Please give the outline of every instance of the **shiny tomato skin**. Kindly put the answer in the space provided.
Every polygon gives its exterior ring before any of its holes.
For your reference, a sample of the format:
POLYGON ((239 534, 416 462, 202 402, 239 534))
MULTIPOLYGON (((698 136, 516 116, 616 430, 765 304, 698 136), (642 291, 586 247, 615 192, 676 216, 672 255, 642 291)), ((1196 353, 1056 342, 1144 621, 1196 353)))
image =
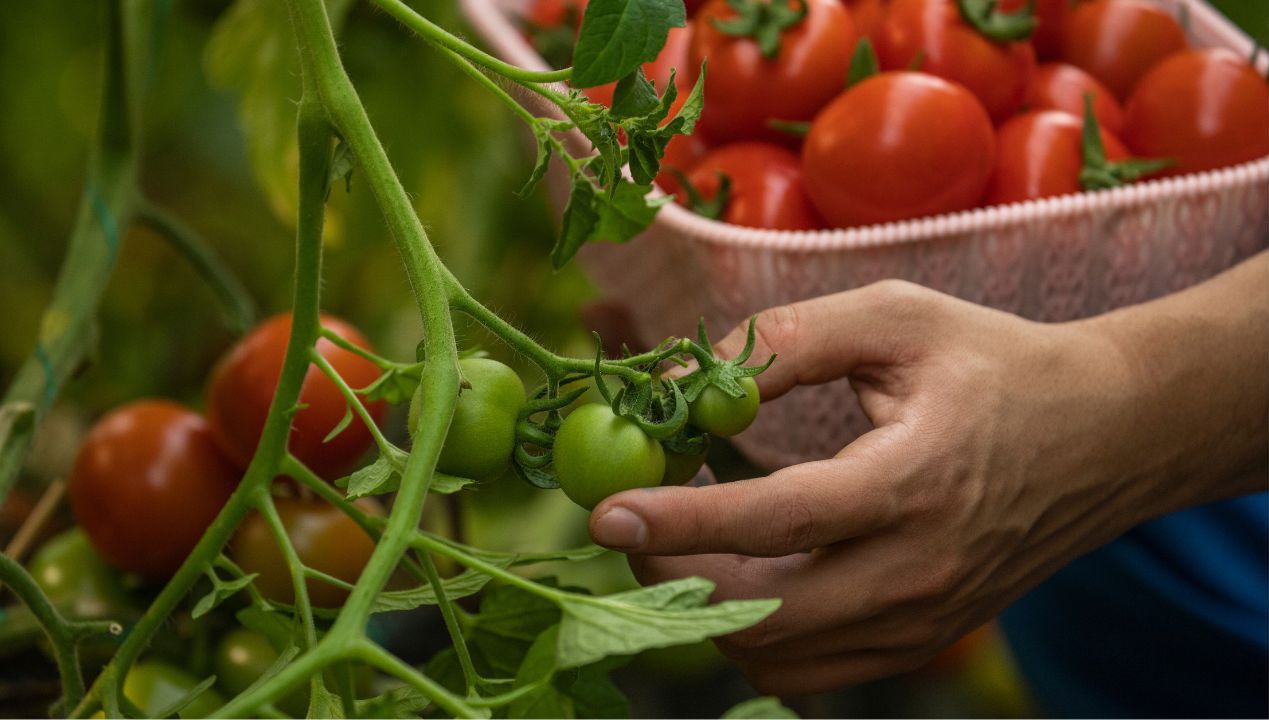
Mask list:
MULTIPOLYGON (((986 196, 987 204, 996 205, 1082 192, 1079 176, 1083 167, 1082 146, 1083 121, 1080 117, 1060 111, 1033 111, 1011 119, 998 127, 996 147, 997 158, 995 171, 986 196)), ((1112 162, 1127 159, 1130 154, 1115 136, 1102 129, 1101 136, 1107 159, 1112 162)))
POLYGON ((1244 59, 1231 51, 1219 48, 1177 53, 1156 66, 1137 86, 1126 107, 1125 141, 1134 153, 1142 156, 1175 158, 1179 164, 1164 174, 1174 175, 1231 166, 1269 155, 1269 89, 1264 78, 1244 59))
POLYGON ((239 473, 218 447, 206 420, 186 407, 164 400, 144 400, 120 407, 103 417, 91 430, 80 449, 69 482, 69 496, 72 512, 98 552, 117 568, 152 579, 168 578, 183 562, 238 485, 239 473))
MULTIPOLYGON (((291 314, 280 314, 266 320, 241 339, 219 360, 210 377, 207 393, 207 416, 216 438, 229 456, 244 469, 254 455, 280 375, 291 330, 291 314)), ((294 417, 289 442, 290 452, 324 478, 334 479, 345 475, 373 443, 369 430, 357 419, 329 442, 322 441, 345 417, 346 403, 335 384, 315 366, 309 366, 299 398, 300 409, 294 417)), ((322 338, 315 347, 353 389, 363 387, 377 379, 381 371, 373 363, 322 338)), ((371 344, 355 327, 333 316, 322 315, 321 324, 356 345, 370 350, 371 344)), ((371 416, 380 422, 386 411, 385 402, 363 400, 371 416)))
MULTIPOLYGON (((1034 8, 1035 28, 1030 39, 1037 56, 1042 59, 1055 58, 1060 52, 1064 24, 1071 0, 1036 0, 1034 8)), ((1016 12, 1027 5, 1028 0, 1001 0, 999 7, 1003 12, 1016 12)))
POLYGON ((978 203, 991 175, 995 154, 994 128, 982 105, 963 87, 924 73, 890 71, 864 81, 844 93, 817 116, 802 148, 803 167, 809 194, 823 217, 834 226, 848 227, 896 221, 969 209, 978 203))
MULTIPOLYGON (((338 508, 325 502, 291 498, 274 498, 278 513, 301 562, 307 566, 350 583, 356 582, 374 550, 375 542, 366 532, 338 508)), ((253 582, 266 599, 289 604, 294 603, 294 589, 286 562, 263 517, 254 511, 240 525, 231 543, 231 557, 248 573, 259 573, 253 582)), ((337 607, 347 598, 347 590, 310 578, 306 584, 311 603, 318 607, 337 607)), ((383 515, 381 507, 370 498, 362 498, 356 502, 368 514, 383 515)))
POLYGON ((802 22, 782 34, 780 50, 774 58, 766 59, 754 39, 729 36, 715 27, 714 22, 734 18, 736 14, 726 0, 709 0, 694 19, 689 61, 693 69, 708 61, 705 100, 700 126, 713 141, 724 143, 745 139, 764 139, 787 143, 788 137, 768 127, 768 120, 807 121, 841 90, 857 40, 857 34, 849 12, 838 0, 807 0, 808 14, 802 22))
POLYGON ((746 394, 742 397, 733 397, 720 388, 710 385, 690 404, 689 423, 712 436, 727 437, 736 435, 748 428, 756 418, 761 401, 759 390, 756 381, 751 377, 743 377, 737 381, 746 394))
POLYGON ((859 38, 868 38, 871 42, 875 51, 880 35, 880 31, 884 23, 887 11, 891 0, 846 0, 846 4, 851 13, 859 38))
POLYGON ((539 28, 551 28, 560 26, 571 18, 573 22, 575 30, 580 30, 582 19, 589 0, 534 0, 529 6, 525 17, 528 22, 539 28))
POLYGON ((1107 88, 1086 72, 1072 65, 1061 63, 1047 63, 1037 69, 1026 103, 1027 110, 1057 110, 1083 117, 1084 109, 1084 97, 1086 93, 1092 93, 1095 114, 1102 128, 1116 135, 1122 134, 1124 123, 1124 112, 1120 103, 1107 88))
POLYGON ((554 468, 562 490, 575 503, 590 510, 608 496, 628 489, 660 486, 665 472, 665 454, 659 442, 648 436, 633 420, 615 415, 608 405, 595 403, 581 406, 567 416, 556 434, 553 450, 554 468))
POLYGON ((1144 0, 1094 0, 1073 6, 1065 23, 1060 56, 1062 61, 1084 69, 1100 81, 1121 100, 1126 100, 1138 81, 1164 58, 1187 47, 1188 43, 1184 30, 1174 17, 1155 3, 1144 0))
MULTIPOLYGON (((731 144, 712 151, 699 161, 688 175, 689 180, 705 198, 714 198, 720 185, 719 172, 731 179, 729 201, 720 220, 730 224, 757 228, 787 230, 809 230, 825 228, 825 224, 812 203, 806 189, 801 162, 798 155, 786 148, 769 143, 751 141, 731 144)), ((686 203, 686 193, 679 192, 679 202, 686 203)))
POLYGON ((961 17, 955 0, 893 0, 886 16, 877 50, 883 70, 906 70, 921 55, 920 70, 964 86, 978 98, 994 121, 999 122, 1016 112, 1025 99, 1036 64, 1034 50, 1029 42, 996 42, 982 35, 961 17))

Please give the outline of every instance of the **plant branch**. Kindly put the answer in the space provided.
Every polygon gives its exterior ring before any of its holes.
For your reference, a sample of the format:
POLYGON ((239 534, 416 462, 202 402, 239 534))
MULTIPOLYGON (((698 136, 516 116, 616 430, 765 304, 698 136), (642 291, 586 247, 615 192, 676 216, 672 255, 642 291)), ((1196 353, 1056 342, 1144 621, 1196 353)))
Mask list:
POLYGON ((484 716, 468 704, 422 673, 364 637, 355 647, 354 651, 359 658, 398 678, 416 689, 430 699, 439 707, 455 717, 464 718, 476 718, 484 716))

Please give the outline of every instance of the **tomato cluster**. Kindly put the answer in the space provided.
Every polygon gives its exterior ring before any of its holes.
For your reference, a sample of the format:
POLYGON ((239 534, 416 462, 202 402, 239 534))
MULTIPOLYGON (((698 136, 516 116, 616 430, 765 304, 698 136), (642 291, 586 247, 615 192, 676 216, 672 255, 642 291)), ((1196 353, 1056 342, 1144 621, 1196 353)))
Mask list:
MULTIPOLYGON (((672 143, 659 185, 699 213, 736 225, 785 230, 856 227, 1096 189, 1134 180, 1142 173, 1114 171, 1132 157, 1171 161, 1166 170, 1152 165, 1146 178, 1196 172, 1238 164, 1269 155, 1269 85, 1249 62, 1227 50, 1191 48, 1181 21, 1151 0, 1002 0, 998 3, 951 0, 710 0, 688 4, 689 26, 675 30, 660 57, 644 69, 660 88, 675 66, 683 90, 706 63, 705 106, 695 135, 672 143), (1085 98, 1090 98, 1101 144, 1092 174, 1103 182, 1089 182, 1085 98)), ((534 7, 567 4, 569 0, 539 1, 534 7)), ((591 90, 597 103, 612 96, 591 90)))

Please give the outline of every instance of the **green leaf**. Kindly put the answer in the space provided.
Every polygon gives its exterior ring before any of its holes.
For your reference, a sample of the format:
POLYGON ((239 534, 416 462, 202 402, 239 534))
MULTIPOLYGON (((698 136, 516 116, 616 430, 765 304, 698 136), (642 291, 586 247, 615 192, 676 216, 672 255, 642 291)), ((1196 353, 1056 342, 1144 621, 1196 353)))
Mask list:
POLYGON ((341 138, 336 146, 331 160, 328 177, 326 194, 329 198, 332 187, 342 179, 345 184, 345 192, 351 192, 351 178, 356 165, 356 161, 351 149, 341 138))
POLYGON ((393 492, 399 488, 404 459, 404 452, 399 459, 392 452, 380 454, 373 463, 358 470, 348 477, 346 483, 346 494, 349 500, 353 500, 366 496, 393 492))
POLYGON ((616 191, 611 197, 597 196, 598 218, 588 240, 621 243, 631 240, 648 227, 654 219, 659 208, 672 200, 668 197, 648 198, 651 185, 638 185, 622 180, 616 187, 616 191))
POLYGON ((627 118, 644 116, 657 110, 661 103, 655 87, 646 76, 641 67, 619 81, 614 91, 611 113, 614 118, 627 118))
POLYGON ((670 27, 681 27, 687 24, 683 0, 591 0, 587 8, 574 53, 572 81, 576 87, 592 87, 619 80, 633 72, 643 64, 655 60, 666 41, 670 27))
MULTIPOLYGON (((410 610, 426 605, 436 605, 438 601, 433 587, 429 583, 409 589, 403 590, 384 591, 379 594, 372 605, 371 612, 389 612, 410 610)), ((473 570, 468 570, 456 576, 441 581, 448 599, 453 600, 475 595, 491 580, 490 576, 473 570)))
POLYGON ((630 718, 630 704, 624 693, 614 684, 606 670, 594 665, 579 669, 572 677, 559 676, 555 683, 572 699, 576 717, 589 718, 630 718))
POLYGON ((571 699, 557 688, 550 681, 557 668, 555 649, 558 643, 559 626, 555 625, 543 632, 531 645, 517 673, 515 682, 516 687, 539 685, 537 690, 512 702, 508 709, 508 716, 512 718, 571 718, 576 717, 571 699))
POLYGON ((372 383, 358 393, 370 400, 382 400, 395 405, 405 403, 412 398, 420 380, 421 369, 416 366, 407 367, 393 367, 383 373, 372 383))
POLYGON ((800 717, 795 712, 786 707, 775 697, 766 696, 748 700, 740 703, 727 711, 721 716, 723 720, 755 720, 762 719, 795 720, 800 717))
POLYGON ((258 574, 250 574, 228 581, 223 580, 211 572, 208 576, 212 579, 213 588, 197 602, 191 612, 191 618, 197 619, 208 613, 228 598, 247 587, 258 574))
POLYGON ((598 203, 594 185, 586 176, 578 175, 574 179, 569 201, 564 210, 561 231, 551 254, 552 264, 556 270, 562 269, 576 254, 583 244, 592 237, 599 218, 598 203))
POLYGON ((996 41, 1022 41, 1031 37, 1037 24, 1034 14, 1034 0, 1030 0, 1023 8, 1013 12, 1006 12, 999 10, 999 0, 957 0, 957 6, 962 18, 983 36, 996 41))
POLYGON ((237 612, 235 616, 239 623, 248 629, 265 636, 273 647, 280 653, 284 652, 287 648, 294 646, 299 635, 299 626, 292 617, 275 611, 270 611, 255 607, 248 607, 237 612))
MULTIPOLYGON (((430 700, 414 687, 400 686, 374 697, 356 701, 357 717, 390 720, 418 717, 421 712, 430 705, 430 700)), ((427 671, 430 678, 437 679, 432 673, 430 664, 427 671)), ((445 652, 453 653, 452 648, 445 652)), ((462 693, 461 686, 458 692, 462 693)))
POLYGON ((353 411, 351 407, 346 405, 345 413, 339 422, 325 437, 322 442, 327 444, 345 430, 351 423, 354 417, 353 411))
POLYGON ((169 718, 176 716, 196 701, 213 686, 216 680, 215 676, 206 678, 175 701, 153 714, 154 718, 169 718))
POLYGON ((849 67, 845 86, 849 89, 866 79, 876 75, 879 71, 879 62, 870 40, 865 36, 858 43, 849 67))
POLYGON ((310 697, 308 718, 345 718, 344 708, 339 697, 328 689, 320 683, 310 697))
POLYGON ((780 605, 779 599, 724 602, 704 607, 714 584, 701 578, 689 578, 607 597, 566 596, 560 601, 564 616, 561 624, 557 656, 560 667, 579 667, 613 655, 631 655, 646 649, 686 644, 737 631, 753 625, 772 614, 780 605))
POLYGON ((519 197, 523 198, 528 196, 535 190, 547 173, 553 152, 553 145, 549 136, 550 130, 545 129, 539 124, 535 124, 533 128, 536 145, 536 159, 534 167, 527 181, 517 193, 519 197))

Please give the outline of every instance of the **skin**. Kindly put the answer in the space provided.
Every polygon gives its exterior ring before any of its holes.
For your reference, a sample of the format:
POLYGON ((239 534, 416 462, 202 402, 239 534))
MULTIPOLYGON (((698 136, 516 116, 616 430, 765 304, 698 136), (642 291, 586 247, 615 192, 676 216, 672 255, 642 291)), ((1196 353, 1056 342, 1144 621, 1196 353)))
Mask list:
MULTIPOLYGON (((1082 192, 1079 176, 1083 167, 1082 144, 1083 120, 1079 117, 1060 111, 1038 111, 1020 115, 1004 123, 997 131, 997 164, 986 198, 987 204, 1002 204, 1082 192)), ((1103 128, 1100 134, 1107 159, 1112 162, 1128 159, 1129 154, 1121 142, 1103 128)))
MULTIPOLYGON (((781 596, 781 610, 758 626, 718 641, 762 693, 786 695, 821 691, 915 669, 1073 559, 1149 519, 1188 507, 1266 489, 1269 451, 1269 304, 1259 300, 1269 283, 1269 253, 1263 253, 1208 282, 1160 300, 1068 324, 1041 325, 896 280, 768 311, 758 317, 759 356, 778 351, 780 360, 758 379, 764 400, 776 399, 794 387, 849 377, 875 428, 830 459, 786 468, 762 478, 705 487, 662 488, 617 494, 595 508, 589 530, 598 543, 630 553, 632 568, 644 584, 697 574, 718 582, 715 599, 781 596)), ((745 337, 741 327, 719 347, 737 353, 745 337)))
POLYGON ((1173 157, 1179 164, 1167 173, 1173 175, 1231 166, 1269 155, 1269 83, 1245 60, 1229 50, 1209 49, 1178 53, 1161 63, 1142 79, 1127 104, 1125 141, 1137 153, 1154 157, 1173 157))
POLYGON ((1060 60, 1078 66, 1093 75, 1121 99, 1127 99, 1137 82, 1156 64, 1173 53, 1186 48, 1188 44, 1183 28, 1170 14, 1156 4, 1142 0, 1097 0, 1074 6, 1068 15, 1063 34, 1060 60))

